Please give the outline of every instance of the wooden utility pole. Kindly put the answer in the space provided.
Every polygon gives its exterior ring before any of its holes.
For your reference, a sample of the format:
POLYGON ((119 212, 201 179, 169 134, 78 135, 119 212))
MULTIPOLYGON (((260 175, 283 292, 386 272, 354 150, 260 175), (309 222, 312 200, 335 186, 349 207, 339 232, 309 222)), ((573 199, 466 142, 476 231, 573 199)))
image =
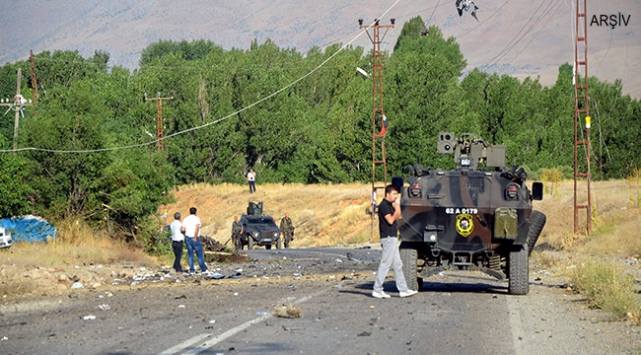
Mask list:
POLYGON ((373 44, 372 59, 372 73, 371 75, 372 85, 372 182, 372 239, 374 232, 375 216, 374 209, 376 202, 377 189, 384 189, 387 184, 387 170, 386 161, 385 138, 386 128, 387 124, 384 112, 383 97, 383 83, 381 45, 383 39, 390 28, 394 28, 395 19, 390 19, 391 25, 379 25, 379 19, 375 19, 373 25, 363 25, 363 19, 358 20, 360 28, 365 30, 373 44), (382 165, 383 175, 383 186, 376 185, 376 166, 382 165), (377 134, 377 122, 381 121, 381 130, 377 134), (386 30, 381 37, 380 33, 380 29, 386 30), (380 154, 378 151, 379 146, 378 141, 380 139, 380 154))
MULTIPOLYGON (((38 100, 38 96, 37 83, 35 69, 34 55, 32 50, 30 50, 30 60, 31 74, 32 88, 33 104, 37 106, 38 100)), ((34 111, 34 116, 35 114, 35 109, 34 111)))
POLYGON ((15 112, 14 128, 13 147, 13 151, 17 150, 19 121, 21 113, 24 116, 23 110, 25 106, 34 106, 30 99, 29 102, 21 95, 21 79, 22 75, 21 68, 17 68, 17 80, 16 93, 13 100, 9 99, 3 99, 0 106, 7 106, 9 107, 5 113, 6 115, 12 108, 15 112))
POLYGON ((164 123, 162 113, 162 101, 169 100, 173 99, 173 95, 169 97, 162 97, 159 91, 156 98, 148 98, 146 92, 144 95, 144 101, 156 101, 157 118, 156 123, 156 128, 157 148, 160 152, 164 150, 164 123))

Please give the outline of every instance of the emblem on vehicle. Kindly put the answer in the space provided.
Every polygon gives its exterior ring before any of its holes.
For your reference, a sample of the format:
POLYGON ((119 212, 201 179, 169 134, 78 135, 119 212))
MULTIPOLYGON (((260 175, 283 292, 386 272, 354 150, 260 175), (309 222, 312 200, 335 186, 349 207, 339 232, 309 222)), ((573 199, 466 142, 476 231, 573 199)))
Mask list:
POLYGON ((472 232, 474 228, 473 219, 472 220, 472 215, 463 213, 465 214, 461 214, 457 215, 456 220, 456 229, 459 234, 464 237, 465 237, 469 236, 472 232))

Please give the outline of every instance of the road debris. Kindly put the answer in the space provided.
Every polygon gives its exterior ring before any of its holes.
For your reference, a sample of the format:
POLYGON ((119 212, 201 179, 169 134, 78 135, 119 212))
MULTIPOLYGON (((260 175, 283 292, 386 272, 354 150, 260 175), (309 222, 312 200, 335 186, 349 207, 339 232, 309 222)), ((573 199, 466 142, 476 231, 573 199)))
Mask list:
POLYGON ((302 313, 302 309, 300 307, 296 307, 294 306, 290 303, 286 304, 288 305, 276 306, 274 308, 274 315, 283 318, 298 318, 300 317, 302 313))

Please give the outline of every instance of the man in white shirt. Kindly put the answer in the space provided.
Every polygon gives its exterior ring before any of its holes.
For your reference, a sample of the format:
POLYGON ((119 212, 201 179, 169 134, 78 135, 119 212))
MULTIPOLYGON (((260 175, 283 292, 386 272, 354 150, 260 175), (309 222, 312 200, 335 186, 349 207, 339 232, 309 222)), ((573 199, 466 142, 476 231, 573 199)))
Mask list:
POLYGON ((175 259, 173 267, 177 273, 184 273, 180 263, 182 257, 184 236, 182 231, 183 227, 181 221, 180 222, 181 215, 178 211, 174 215, 175 220, 170 224, 171 235, 172 241, 172 247, 175 257, 175 259))
POLYGON ((250 193, 252 193, 256 191, 255 182, 256 175, 253 169, 250 169, 250 170, 247 175, 247 180, 249 185, 250 193))
POLYGON ((183 220, 183 229, 186 239, 185 239, 188 251, 188 260, 191 274, 195 272, 194 265, 194 251, 196 252, 201 272, 207 272, 207 267, 205 263, 204 258, 201 241, 199 240, 201 223, 200 218, 196 214, 197 210, 196 207, 191 207, 189 211, 190 215, 183 220))

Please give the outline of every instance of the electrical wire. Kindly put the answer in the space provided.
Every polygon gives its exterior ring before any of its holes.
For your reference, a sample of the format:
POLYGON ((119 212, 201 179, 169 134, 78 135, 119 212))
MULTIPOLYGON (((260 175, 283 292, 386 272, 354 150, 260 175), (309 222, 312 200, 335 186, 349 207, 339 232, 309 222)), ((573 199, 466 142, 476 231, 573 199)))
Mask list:
MULTIPOLYGON (((552 16, 545 16, 546 19, 544 23, 539 28, 536 32, 530 39, 523 47, 512 59, 513 60, 517 59, 524 50, 528 48, 531 42, 538 37, 538 36, 552 18, 552 16)), ((556 10, 557 7, 558 9, 563 3, 561 2, 559 0, 555 6, 556 8, 552 8, 550 9, 552 10, 545 14, 547 15, 551 12, 553 13, 557 11, 556 10)))
POLYGON ((476 31, 485 24, 490 22, 488 21, 493 18, 500 11, 510 2, 510 0, 506 0, 499 8, 487 18, 482 21, 480 21, 478 25, 474 27, 473 28, 461 33, 453 36, 457 38, 462 37, 472 32, 476 31))
POLYGON ((433 9, 432 13, 431 13, 429 18, 428 19, 427 23, 429 23, 431 20, 434 14, 436 9, 439 5, 440 4, 440 0, 438 0, 437 4, 433 9))
MULTIPOLYGON (((117 147, 97 149, 87 150, 64 150, 46 149, 33 147, 21 148, 14 150, 0 150, 0 153, 7 153, 29 151, 36 151, 54 153, 68 153, 73 154, 106 152, 141 147, 151 145, 160 141, 201 129, 216 124, 247 110, 263 102, 268 100, 295 85, 310 76, 317 71, 366 32, 362 31, 317 66, 304 75, 278 90, 267 96, 224 117, 202 125, 190 128, 164 136, 163 138, 153 140, 149 142, 139 144, 117 147)), ((402 0, 396 0, 384 13, 377 18, 380 20, 402 0)), ((370 26, 374 25, 376 21, 372 21, 370 26)))
POLYGON ((529 25, 537 14, 539 10, 544 3, 542 2, 525 24, 506 46, 493 58, 484 65, 494 66, 510 52, 514 49, 516 45, 522 41, 534 28, 538 26, 543 19, 547 17, 546 24, 550 20, 551 16, 547 16, 552 10, 556 6, 560 5, 560 0, 558 0, 553 4, 555 0, 551 0, 546 6, 542 13, 537 18, 531 25, 529 25))

